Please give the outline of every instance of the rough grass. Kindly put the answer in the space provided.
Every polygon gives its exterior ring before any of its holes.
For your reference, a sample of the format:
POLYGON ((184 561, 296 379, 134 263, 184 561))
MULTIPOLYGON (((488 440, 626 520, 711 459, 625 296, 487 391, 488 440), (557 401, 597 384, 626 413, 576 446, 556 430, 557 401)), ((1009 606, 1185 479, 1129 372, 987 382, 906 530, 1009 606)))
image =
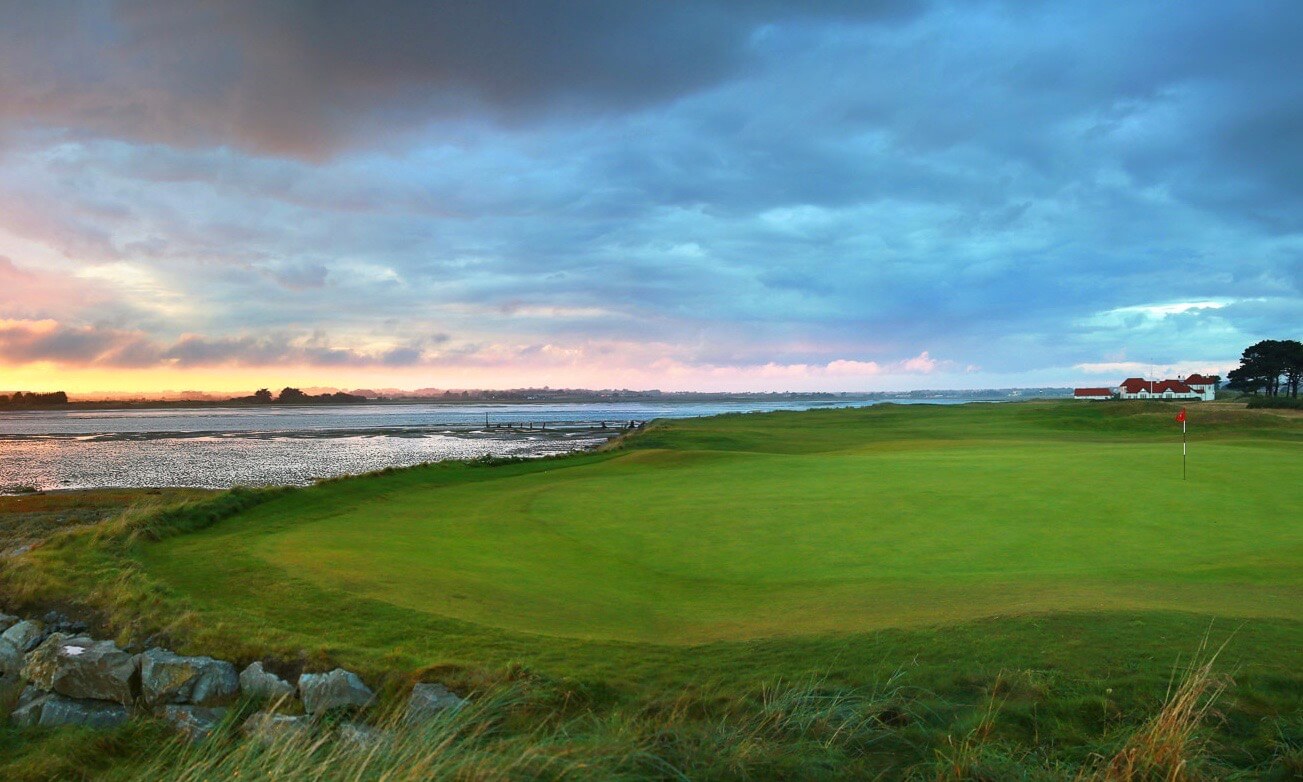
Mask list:
POLYGON ((1218 660, 1237 682, 1181 752, 1211 758, 1197 767, 1204 776, 1289 777, 1303 746, 1303 626, 1300 622, 1299 453, 1303 421, 1227 407, 1192 408, 1192 480, 1171 477, 1179 441, 1168 404, 982 405, 735 416, 655 426, 608 452, 557 460, 418 468, 289 492, 234 492, 165 512, 141 510, 91 532, 70 533, 0 569, 0 591, 16 602, 66 601, 88 607, 123 642, 159 634, 177 648, 245 661, 270 656, 285 671, 340 662, 366 673, 394 699, 417 677, 435 678, 488 696, 508 690, 520 699, 467 778, 524 778, 541 766, 510 766, 520 757, 599 777, 737 779, 788 778, 1061 778, 1104 772, 1163 707, 1172 661, 1212 630, 1215 644, 1234 636, 1218 660), (951 467, 963 480, 933 480, 937 467, 951 467), (817 681, 794 696, 780 682, 817 681), (526 624, 536 615, 551 618, 552 632, 526 624), (901 518, 897 535, 874 518, 901 518), (1090 480, 1063 482, 1068 467, 1090 480))
POLYGON ((913 726, 927 719, 929 705, 924 696, 889 680, 874 690, 835 688, 820 680, 763 689, 754 701, 681 699, 649 709, 601 711, 554 702, 545 685, 525 679, 474 698, 468 706, 422 725, 404 724, 395 712, 376 721, 381 732, 350 740, 348 725, 324 723, 313 733, 287 734, 266 742, 244 739, 235 727, 251 707, 245 706, 212 738, 198 746, 165 735, 157 724, 139 722, 107 736, 75 731, 35 734, 17 758, 0 754, 0 770, 10 779, 84 778, 184 782, 239 779, 414 782, 418 780, 743 779, 1076 780, 1083 782, 1180 782, 1241 778, 1286 778, 1296 767, 1283 755, 1247 772, 1229 769, 1209 753, 1207 737, 1216 720, 1213 710, 1229 680, 1214 671, 1215 656, 1195 658, 1150 719, 1117 725, 1096 754, 1073 760, 1012 743, 1000 735, 1000 716, 1021 683, 1018 675, 993 689, 970 729, 929 733, 913 726))
POLYGON ((58 531, 99 523, 145 501, 159 506, 172 502, 199 498, 213 493, 208 491, 184 489, 103 489, 88 490, 39 492, 35 490, 13 495, 0 495, 0 556, 22 550, 47 538, 58 531))

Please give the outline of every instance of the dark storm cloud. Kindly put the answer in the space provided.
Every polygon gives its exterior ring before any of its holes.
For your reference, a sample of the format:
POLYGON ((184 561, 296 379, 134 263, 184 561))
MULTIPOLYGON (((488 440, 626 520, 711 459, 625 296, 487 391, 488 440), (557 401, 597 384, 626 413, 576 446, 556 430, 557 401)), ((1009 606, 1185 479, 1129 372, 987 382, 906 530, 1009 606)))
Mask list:
POLYGON ((279 2, 184 0, 177 2, 105 2, 33 4, 7 16, 0 37, 0 118, 18 123, 37 122, 100 135, 186 145, 232 145, 255 151, 315 157, 357 144, 370 145, 442 117, 458 117, 481 111, 511 122, 553 110, 618 111, 674 98, 736 75, 748 61, 750 36, 760 24, 796 19, 896 19, 918 4, 901 0, 805 3, 798 7, 776 2, 715 2, 681 3, 519 0, 508 2, 279 2))

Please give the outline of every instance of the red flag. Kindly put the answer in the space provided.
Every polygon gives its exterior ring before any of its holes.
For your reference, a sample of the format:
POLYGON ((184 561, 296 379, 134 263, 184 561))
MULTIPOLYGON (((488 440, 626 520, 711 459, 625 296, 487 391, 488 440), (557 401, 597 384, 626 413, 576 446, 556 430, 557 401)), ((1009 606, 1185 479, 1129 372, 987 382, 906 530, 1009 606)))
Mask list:
POLYGON ((1181 410, 1175 418, 1176 422, 1184 422, 1187 420, 1186 415, 1186 409, 1182 408, 1181 410))

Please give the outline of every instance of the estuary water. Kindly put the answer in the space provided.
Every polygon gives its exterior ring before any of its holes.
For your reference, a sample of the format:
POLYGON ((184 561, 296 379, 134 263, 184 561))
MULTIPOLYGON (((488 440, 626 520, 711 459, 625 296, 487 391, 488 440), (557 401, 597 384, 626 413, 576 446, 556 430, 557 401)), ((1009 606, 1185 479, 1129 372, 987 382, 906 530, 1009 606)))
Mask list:
POLYGON ((194 487, 223 488, 239 485, 300 485, 331 477, 448 459, 470 459, 489 455, 537 457, 597 447, 632 422, 744 412, 870 405, 872 401, 837 400, 828 402, 758 401, 739 402, 440 404, 365 404, 274 407, 190 408, 0 412, 0 494, 32 488, 43 490, 118 487, 194 487))

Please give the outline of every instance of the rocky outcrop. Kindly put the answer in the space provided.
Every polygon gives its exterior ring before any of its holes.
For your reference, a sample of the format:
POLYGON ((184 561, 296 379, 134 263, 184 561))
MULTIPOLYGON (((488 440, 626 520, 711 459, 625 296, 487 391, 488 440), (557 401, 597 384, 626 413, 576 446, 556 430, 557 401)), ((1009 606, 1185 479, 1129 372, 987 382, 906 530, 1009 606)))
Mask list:
MULTIPOLYGON (((228 712, 221 706, 235 701, 240 695, 272 702, 294 697, 296 687, 255 662, 238 674, 231 663, 204 656, 183 656, 157 646, 139 654, 128 653, 110 641, 94 639, 80 632, 84 625, 52 612, 43 623, 0 614, 4 632, 0 636, 0 717, 22 726, 76 725, 103 729, 124 723, 134 708, 151 711, 190 741, 205 741, 223 724, 228 712)), ((269 742, 297 736, 310 737, 323 716, 358 712, 375 704, 375 694, 356 674, 338 667, 326 673, 305 673, 298 678, 297 689, 307 715, 295 716, 264 711, 252 715, 241 725, 241 732, 255 740, 269 742)), ((415 685, 404 715, 408 722, 422 722, 462 706, 466 701, 436 682, 415 685)), ((390 739, 393 734, 359 722, 336 722, 334 740, 349 747, 366 748, 390 739)))
POLYGON ((357 675, 341 668, 337 668, 327 673, 317 674, 304 673, 299 677, 298 686, 305 710, 314 717, 338 710, 359 710, 371 705, 375 698, 373 691, 365 685, 357 675))
POLYGON ((160 718, 172 725, 182 736, 192 743, 202 742, 211 736, 222 724, 227 717, 228 709, 188 705, 174 705, 166 705, 159 714, 160 718))
POLYGON ((263 711, 254 713, 241 725, 241 732, 251 740, 268 743, 296 738, 305 738, 311 734, 312 726, 310 718, 305 716, 293 716, 263 711))
POLYGON ((464 703, 464 699, 454 694, 441 684, 435 683, 420 683, 414 687, 408 702, 404 717, 407 722, 419 722, 429 720, 450 709, 460 708, 464 703))
POLYGON ((272 673, 264 670, 263 664, 259 661, 251 664, 242 671, 239 676, 239 683, 242 694, 247 697, 273 702, 292 697, 295 692, 295 686, 272 673))
POLYGON ((239 696, 240 684, 235 668, 231 663, 207 657, 193 657, 181 656, 162 648, 153 648, 139 655, 141 697, 146 708, 155 708, 168 704, 179 704, 210 707, 231 703, 239 696))
POLYGON ((38 645, 45 636, 44 627, 39 621, 25 620, 13 624, 0 635, 0 640, 7 641, 23 653, 30 651, 38 645))
POLYGON ((0 612, 0 633, 2 633, 20 621, 18 617, 0 612))
POLYGON ((111 728, 125 723, 129 717, 128 709, 122 704, 99 700, 69 698, 55 693, 45 693, 23 703, 13 712, 10 719, 15 725, 52 727, 74 725, 96 728, 111 728))
POLYGON ((23 664, 23 655, 9 642, 0 640, 0 718, 6 717, 15 704, 23 688, 23 681, 21 675, 23 664))
POLYGON ((129 707, 135 699, 134 685, 138 666, 134 656, 120 649, 110 641, 96 641, 86 636, 72 636, 55 632, 27 656, 23 670, 23 676, 42 690, 57 693, 76 699, 92 699, 110 701, 129 707))

